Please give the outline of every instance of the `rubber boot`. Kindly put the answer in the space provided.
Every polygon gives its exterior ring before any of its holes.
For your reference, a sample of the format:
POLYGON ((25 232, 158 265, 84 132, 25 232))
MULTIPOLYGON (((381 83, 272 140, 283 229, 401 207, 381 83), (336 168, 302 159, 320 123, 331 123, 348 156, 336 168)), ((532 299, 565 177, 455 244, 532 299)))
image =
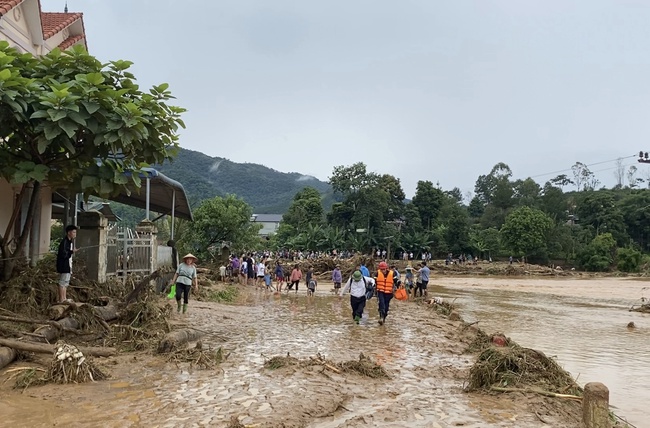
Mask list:
POLYGON ((178 301, 177 302, 177 313, 180 313, 181 311, 181 304, 180 300, 178 301))
POLYGON ((182 311, 184 315, 187 312, 188 304, 183 304, 183 306, 182 311))

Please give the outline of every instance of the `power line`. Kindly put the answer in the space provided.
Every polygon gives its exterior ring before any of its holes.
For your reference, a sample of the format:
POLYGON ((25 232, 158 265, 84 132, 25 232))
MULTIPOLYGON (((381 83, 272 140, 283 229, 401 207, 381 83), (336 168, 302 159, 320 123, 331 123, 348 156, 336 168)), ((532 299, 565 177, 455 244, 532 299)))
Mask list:
MULTIPOLYGON (((630 156, 618 157, 614 159, 603 161, 593 163, 585 165, 587 167, 603 164, 624 159, 632 158, 637 156, 639 154, 635 154, 630 156)), ((567 168, 567 169, 560 170, 541 174, 539 174, 529 177, 532 178, 536 178, 549 175, 558 174, 564 172, 568 172, 572 170, 571 168, 567 168)), ((610 169, 617 168, 615 167, 614 167, 610 169)))

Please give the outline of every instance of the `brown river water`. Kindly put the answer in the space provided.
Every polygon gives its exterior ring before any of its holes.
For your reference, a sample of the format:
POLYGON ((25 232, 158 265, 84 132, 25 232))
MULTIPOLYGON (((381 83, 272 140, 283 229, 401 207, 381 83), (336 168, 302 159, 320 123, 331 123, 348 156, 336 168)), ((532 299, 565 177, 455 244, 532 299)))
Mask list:
POLYGON ((434 278, 430 293, 454 300, 467 322, 479 321, 479 326, 489 333, 501 331, 523 346, 540 350, 553 357, 582 384, 594 381, 603 382, 610 389, 610 403, 617 408, 616 412, 638 427, 650 427, 650 418, 647 413, 650 400, 650 389, 647 378, 650 367, 650 315, 627 311, 632 304, 639 304, 641 296, 650 297, 650 281, 614 278, 586 279, 434 278), (631 330, 626 327, 629 322, 634 322, 637 328, 631 330))
MULTIPOLYGON (((189 315, 176 317, 175 322, 206 331, 204 346, 222 346, 230 355, 217 371, 198 370, 144 354, 127 354, 102 363, 113 377, 108 381, 72 386, 48 385, 30 388, 21 394, 5 384, 0 391, 0 427, 163 427, 228 426, 232 416, 249 427, 419 427, 435 428, 524 427, 579 427, 578 423, 548 404, 550 399, 537 396, 525 398, 510 395, 490 396, 463 393, 463 386, 474 357, 463 353, 469 340, 461 322, 451 322, 425 306, 409 302, 393 302, 386 326, 377 325, 376 298, 370 301, 360 326, 352 324, 348 298, 333 297, 325 284, 312 298, 303 293, 280 296, 254 290, 242 306, 191 301, 189 315), (361 352, 377 361, 390 373, 390 379, 372 379, 332 372, 319 365, 271 370, 263 368, 265 359, 288 353, 305 361, 319 353, 335 362, 356 360, 361 352)), ((644 282, 618 279, 580 280, 453 278, 433 278, 430 293, 454 300, 466 321, 480 320, 479 325, 489 333, 501 330, 520 344, 552 355, 582 383, 600 380, 610 388, 611 403, 638 428, 648 427, 642 408, 650 399, 644 376, 650 362, 647 344, 650 333, 650 317, 626 311, 628 306, 641 297, 644 282), (625 327, 632 320, 639 327, 631 331, 625 327)))

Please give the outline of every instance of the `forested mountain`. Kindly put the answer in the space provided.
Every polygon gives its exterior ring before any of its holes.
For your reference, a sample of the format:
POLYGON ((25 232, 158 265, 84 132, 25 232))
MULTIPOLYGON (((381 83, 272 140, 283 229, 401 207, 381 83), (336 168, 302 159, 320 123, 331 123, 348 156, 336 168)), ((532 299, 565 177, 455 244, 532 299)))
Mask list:
POLYGON ((223 158, 211 157, 200 152, 180 148, 179 154, 172 163, 155 167, 169 177, 181 183, 195 208, 201 201, 216 196, 224 196, 228 194, 233 194, 241 198, 252 207, 255 213, 284 213, 288 208, 295 194, 305 187, 311 187, 317 190, 323 197, 323 205, 327 210, 333 204, 332 188, 326 183, 315 178, 294 172, 288 173, 280 172, 262 165, 247 163, 236 163, 223 158))

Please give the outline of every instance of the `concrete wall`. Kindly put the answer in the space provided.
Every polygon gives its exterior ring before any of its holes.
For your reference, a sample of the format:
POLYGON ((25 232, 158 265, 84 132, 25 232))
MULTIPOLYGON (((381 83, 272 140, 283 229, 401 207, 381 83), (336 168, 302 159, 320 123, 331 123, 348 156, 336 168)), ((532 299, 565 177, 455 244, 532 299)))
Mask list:
MULTIPOLYGON (((40 259, 43 255, 49 252, 51 235, 52 197, 52 193, 51 188, 42 185, 39 209, 35 212, 34 223, 37 227, 32 239, 28 239, 25 254, 34 256, 36 260, 40 259), (35 248, 31 247, 35 244, 35 248)), ((18 186, 11 186, 5 179, 0 179, 0 233, 4 234, 11 217, 16 197, 20 189, 18 186)), ((26 214, 27 200, 24 204, 25 210, 20 218, 24 219, 26 214)), ((13 229, 8 237, 13 237, 13 229)))
POLYGON ((257 233, 262 236, 266 236, 277 232, 277 230, 279 227, 279 223, 275 222, 253 222, 256 224, 260 224, 262 225, 262 229, 257 233))
POLYGON ((7 14, 3 15, 0 21, 0 39, 8 41, 11 46, 23 52, 28 52, 38 56, 47 53, 43 51, 43 39, 38 0, 25 0, 24 2, 10 10, 7 14))

